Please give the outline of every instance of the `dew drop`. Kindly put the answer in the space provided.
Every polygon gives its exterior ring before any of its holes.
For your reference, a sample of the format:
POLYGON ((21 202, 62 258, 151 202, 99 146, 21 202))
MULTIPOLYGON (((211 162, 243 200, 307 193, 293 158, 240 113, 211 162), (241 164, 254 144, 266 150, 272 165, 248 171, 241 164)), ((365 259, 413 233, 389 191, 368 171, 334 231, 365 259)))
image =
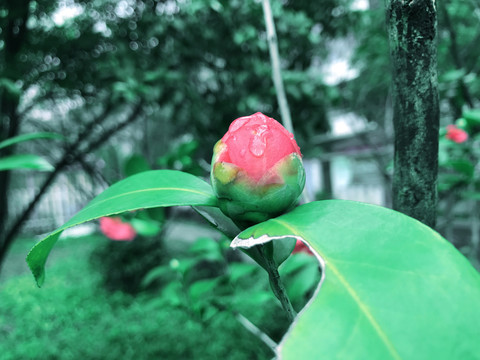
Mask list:
POLYGON ((237 119, 230 125, 229 132, 235 132, 240 128, 243 126, 250 120, 249 117, 242 117, 237 119))
POLYGON ((266 125, 262 125, 258 126, 255 130, 256 135, 261 136, 268 130, 268 126, 266 125))
POLYGON ((245 157, 246 153, 246 149, 241 149, 240 154, 241 157, 245 157))
POLYGON ((249 146, 249 150, 253 155, 257 157, 261 157, 264 153, 266 148, 266 143, 265 139, 258 135, 254 135, 251 139, 249 146))

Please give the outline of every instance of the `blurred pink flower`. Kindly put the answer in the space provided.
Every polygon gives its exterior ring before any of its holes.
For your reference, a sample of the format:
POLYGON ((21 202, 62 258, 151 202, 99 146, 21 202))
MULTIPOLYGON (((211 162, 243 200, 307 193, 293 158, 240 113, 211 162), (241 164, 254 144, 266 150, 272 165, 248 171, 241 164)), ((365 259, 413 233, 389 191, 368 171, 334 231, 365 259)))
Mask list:
POLYGON ((123 220, 119 217, 101 217, 100 220, 100 230, 104 235, 112 240, 121 241, 130 241, 134 239, 137 235, 135 230, 130 223, 121 221, 123 220))
POLYGON ((297 240, 295 247, 292 253, 299 253, 303 252, 310 255, 314 255, 313 254, 308 247, 303 241, 299 240, 297 240))
POLYGON ((448 125, 447 128, 446 138, 451 140, 457 143, 461 143, 465 142, 468 138, 468 133, 454 125, 448 125))

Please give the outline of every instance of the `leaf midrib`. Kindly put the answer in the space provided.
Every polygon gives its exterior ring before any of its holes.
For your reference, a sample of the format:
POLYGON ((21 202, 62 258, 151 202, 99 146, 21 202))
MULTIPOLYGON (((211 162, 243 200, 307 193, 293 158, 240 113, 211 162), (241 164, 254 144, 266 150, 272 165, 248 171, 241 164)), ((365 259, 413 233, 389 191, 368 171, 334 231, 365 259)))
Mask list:
POLYGON ((212 199, 212 194, 205 193, 200 191, 183 188, 162 187, 160 188, 153 188, 136 190, 124 193, 109 197, 105 199, 94 202, 84 208, 83 208, 82 212, 86 211, 100 204, 116 199, 134 194, 143 192, 158 191, 168 191, 166 190, 174 191, 178 191, 194 193, 205 196, 212 199))

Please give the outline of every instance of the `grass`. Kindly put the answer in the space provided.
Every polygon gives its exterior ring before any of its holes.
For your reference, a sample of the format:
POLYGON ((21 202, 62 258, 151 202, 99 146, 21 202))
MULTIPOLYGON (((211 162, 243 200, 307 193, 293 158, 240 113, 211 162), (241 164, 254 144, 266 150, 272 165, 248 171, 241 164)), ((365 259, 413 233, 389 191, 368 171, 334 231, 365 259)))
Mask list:
MULTIPOLYGON (((98 236, 87 236, 80 238, 69 238, 58 242, 49 261, 46 282, 42 289, 37 288, 31 275, 24 264, 24 258, 35 241, 23 238, 12 247, 0 284, 0 357, 3 360, 32 359, 225 359, 271 359, 273 355, 270 349, 238 323, 230 312, 219 312, 207 322, 195 320, 187 308, 172 305, 167 299, 147 293, 134 296, 119 292, 110 293, 103 289, 100 276, 91 265, 89 256, 99 242, 106 240, 98 236)), ((276 319, 272 314, 277 311, 275 306, 250 311, 259 319, 276 319)))

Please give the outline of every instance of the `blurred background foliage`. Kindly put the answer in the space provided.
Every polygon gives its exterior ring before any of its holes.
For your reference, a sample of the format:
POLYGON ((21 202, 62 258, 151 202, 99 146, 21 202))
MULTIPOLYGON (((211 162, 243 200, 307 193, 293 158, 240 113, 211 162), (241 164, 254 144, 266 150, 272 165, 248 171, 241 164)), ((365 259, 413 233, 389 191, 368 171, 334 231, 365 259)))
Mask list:
MULTIPOLYGON (((23 133, 52 132, 62 135, 61 140, 28 142, 0 149, 0 158, 20 152, 39 154, 51 164, 50 171, 20 177, 21 172, 0 171, 0 267, 10 246, 13 250, 0 281, 0 339, 0 354, 7 359, 30 358, 92 359, 97 358, 189 358, 270 359, 271 350, 239 322, 238 314, 243 314, 277 342, 288 326, 268 288, 267 276, 225 248, 225 238, 195 236, 204 231, 192 216, 180 210, 149 216, 161 225, 156 235, 140 235, 131 243, 114 242, 95 236, 65 240, 52 265, 46 287, 38 292, 22 260, 33 241, 31 237, 15 243, 23 222, 32 216, 35 205, 62 174, 67 174, 72 193, 84 194, 84 202, 115 181, 146 169, 171 168, 207 177, 213 145, 222 136, 233 119, 259 111, 281 120, 271 76, 270 60, 261 3, 256 0, 89 0, 6 0, 0 3, 0 142, 23 133), (33 192, 29 206, 19 215, 10 210, 17 200, 10 195, 13 185, 33 192), (174 232, 178 219, 192 221, 195 225, 174 232)), ((319 134, 332 134, 333 114, 351 112, 382 129, 382 141, 392 143, 391 77, 384 2, 375 0, 272 1, 284 81, 298 142, 307 159, 329 151, 329 145, 319 145, 319 134), (348 63, 342 71, 334 65, 348 63)), ((467 109, 480 108, 479 43, 480 4, 474 0, 451 0, 438 2, 438 51, 441 117, 442 125, 454 124, 467 109)), ((300 309, 311 294, 319 275, 312 258, 298 253, 287 262, 282 270, 296 309, 300 309)), ((476 199, 469 214, 478 214, 479 172, 478 153, 470 150, 478 145, 478 135, 472 141, 449 153, 467 160, 471 175, 463 188, 439 186, 448 211, 469 190, 467 200, 476 199)), ((390 175, 386 159, 378 165, 387 180, 390 175)), ((478 245, 471 259, 478 257, 478 245)))
MULTIPOLYGON (((135 271, 135 261, 138 265, 137 274, 141 274, 147 263, 142 260, 150 254, 142 237, 128 243, 112 242, 101 236, 65 238, 58 243, 56 253, 49 263, 49 282, 39 291, 27 272, 13 276, 2 282, 0 289, 0 351, 3 359, 159 359, 271 359, 271 349, 253 332, 259 330, 272 341, 278 342, 288 327, 288 320, 269 288, 267 275, 254 263, 242 261, 228 246, 230 241, 224 239, 219 241, 209 237, 201 237, 192 242, 176 239, 177 245, 162 254, 165 260, 151 267, 150 271, 138 282, 131 276, 135 271), (136 257, 126 260, 117 254, 126 254, 125 250, 109 246, 113 253, 103 258, 107 264, 99 263, 98 248, 112 243, 118 247, 128 247, 136 257), (127 284, 138 286, 133 293, 127 284), (95 262, 88 261, 93 256, 95 262)), ((320 276, 316 260, 310 255, 299 253, 290 258, 282 270, 290 296, 297 310, 301 309, 312 294, 320 276)), ((14 244, 11 256, 21 260, 35 240, 25 238, 14 244)))
MULTIPOLYGON (((64 134, 72 142, 92 120, 96 120, 86 137, 98 136, 108 131, 140 103, 141 108, 130 121, 136 121, 135 130, 129 130, 130 139, 116 142, 117 150, 144 152, 151 164, 171 149, 171 143, 187 134, 199 142, 199 155, 208 161, 212 147, 232 120, 241 115, 261 111, 280 119, 275 97, 262 11, 259 1, 219 1, 215 0, 181 1, 115 1, 101 0, 84 2, 71 0, 55 1, 11 0, 0 5, 0 50, 0 93, 2 104, 1 140, 21 131, 53 130, 64 134)), ((304 1, 273 2, 284 80, 299 141, 307 152, 312 145, 311 138, 329 130, 328 113, 333 109, 349 109, 373 122, 384 123, 389 112, 389 56, 383 4, 379 1, 325 0, 319 3, 304 1), (339 49, 352 54, 351 62, 356 75, 330 82, 322 67, 332 50, 339 49)), ((439 67, 442 107, 445 121, 460 117, 464 105, 474 107, 478 102, 478 47, 472 46, 478 38, 479 10, 474 1, 446 1, 439 6, 439 67)), ((55 157, 58 150, 50 148, 50 156, 55 157)))

